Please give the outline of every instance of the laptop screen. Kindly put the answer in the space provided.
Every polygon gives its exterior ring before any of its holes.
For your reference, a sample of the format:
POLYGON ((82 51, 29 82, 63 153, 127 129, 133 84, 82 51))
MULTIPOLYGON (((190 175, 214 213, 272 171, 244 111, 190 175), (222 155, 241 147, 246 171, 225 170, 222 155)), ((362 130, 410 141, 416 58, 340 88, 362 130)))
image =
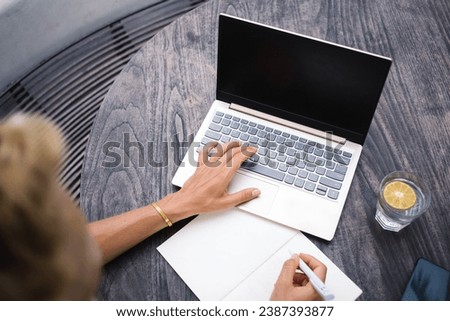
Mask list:
POLYGON ((217 99, 240 105, 324 131, 330 131, 337 135, 361 144, 364 142, 391 64, 390 59, 269 27, 221 14, 219 21, 219 36, 217 70, 217 99))

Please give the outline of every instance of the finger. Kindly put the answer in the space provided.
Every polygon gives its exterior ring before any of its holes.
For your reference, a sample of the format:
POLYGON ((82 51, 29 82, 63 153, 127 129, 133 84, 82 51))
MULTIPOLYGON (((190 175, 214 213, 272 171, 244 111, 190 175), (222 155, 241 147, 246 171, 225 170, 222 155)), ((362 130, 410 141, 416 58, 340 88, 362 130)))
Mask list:
POLYGON ((249 201, 259 196, 261 192, 260 191, 259 189, 255 188, 248 188, 229 195, 225 197, 225 206, 230 207, 249 201))
POLYGON ((227 155, 228 157, 227 162, 227 166, 231 168, 233 173, 238 170, 242 163, 256 153, 257 149, 256 148, 252 146, 248 146, 244 147, 241 146, 240 148, 235 148, 233 149, 231 154, 227 155))
POLYGON ((218 142, 216 141, 211 141, 213 142, 209 142, 202 147, 199 153, 198 162, 198 167, 199 167, 208 163, 209 161, 209 154, 210 150, 217 146, 218 142))
POLYGON ((299 263, 298 256, 294 254, 291 258, 284 262, 282 269, 277 280, 277 283, 287 285, 291 285, 292 287, 293 278, 294 280, 295 271, 297 268, 299 263))
POLYGON ((214 148, 214 150, 211 150, 210 153, 212 153, 209 160, 212 162, 214 162, 221 158, 225 152, 228 143, 224 144, 218 143, 214 148))
POLYGON ((294 276, 293 281, 294 285, 303 286, 308 282, 308 280, 307 276, 303 273, 296 272, 294 276))
POLYGON ((310 255, 302 253, 300 253, 299 256, 323 282, 325 282, 327 270, 327 268, 322 262, 318 260, 314 257, 310 255))

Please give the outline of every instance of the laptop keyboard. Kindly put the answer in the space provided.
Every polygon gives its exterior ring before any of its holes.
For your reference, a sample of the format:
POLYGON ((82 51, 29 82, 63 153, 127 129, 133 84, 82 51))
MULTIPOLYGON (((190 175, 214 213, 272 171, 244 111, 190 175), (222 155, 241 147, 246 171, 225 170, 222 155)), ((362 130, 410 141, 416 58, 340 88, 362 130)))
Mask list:
POLYGON ((218 141, 224 143, 231 141, 239 141, 243 143, 256 146, 258 150, 256 154, 242 164, 241 168, 266 176, 288 185, 334 200, 338 199, 340 190, 342 186, 352 154, 330 146, 326 146, 315 141, 274 129, 240 117, 217 111, 214 116, 201 142, 201 147, 212 141, 218 141))

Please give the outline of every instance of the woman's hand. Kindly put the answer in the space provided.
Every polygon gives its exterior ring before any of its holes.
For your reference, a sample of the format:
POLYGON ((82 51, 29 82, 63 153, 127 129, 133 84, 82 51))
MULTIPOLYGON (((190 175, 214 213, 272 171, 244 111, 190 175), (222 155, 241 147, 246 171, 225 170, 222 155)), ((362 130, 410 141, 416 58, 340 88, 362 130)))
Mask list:
POLYGON ((312 256, 305 254, 295 254, 288 260, 284 264, 271 296, 271 300, 278 301, 305 301, 322 300, 322 299, 312 286, 305 274, 295 272, 299 265, 299 257, 303 260, 320 279, 325 282, 327 267, 321 262, 312 256))
POLYGON ((174 222, 192 215, 229 208, 250 200, 260 195, 260 191, 256 188, 248 188, 232 194, 229 194, 227 190, 230 182, 242 163, 250 157, 256 152, 256 148, 251 146, 244 147, 237 142, 230 142, 222 145, 216 142, 206 145, 199 154, 198 166, 194 174, 186 181, 181 190, 166 197, 157 203, 174 222))

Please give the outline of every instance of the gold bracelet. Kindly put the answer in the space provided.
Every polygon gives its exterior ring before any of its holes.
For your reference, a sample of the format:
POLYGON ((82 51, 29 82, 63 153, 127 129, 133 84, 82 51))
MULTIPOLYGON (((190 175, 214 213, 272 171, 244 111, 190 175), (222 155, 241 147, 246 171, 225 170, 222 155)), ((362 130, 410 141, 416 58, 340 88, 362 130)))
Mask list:
POLYGON ((173 224, 167 216, 158 205, 154 202, 150 205, 152 205, 154 209, 158 212, 161 217, 170 228, 173 224))

